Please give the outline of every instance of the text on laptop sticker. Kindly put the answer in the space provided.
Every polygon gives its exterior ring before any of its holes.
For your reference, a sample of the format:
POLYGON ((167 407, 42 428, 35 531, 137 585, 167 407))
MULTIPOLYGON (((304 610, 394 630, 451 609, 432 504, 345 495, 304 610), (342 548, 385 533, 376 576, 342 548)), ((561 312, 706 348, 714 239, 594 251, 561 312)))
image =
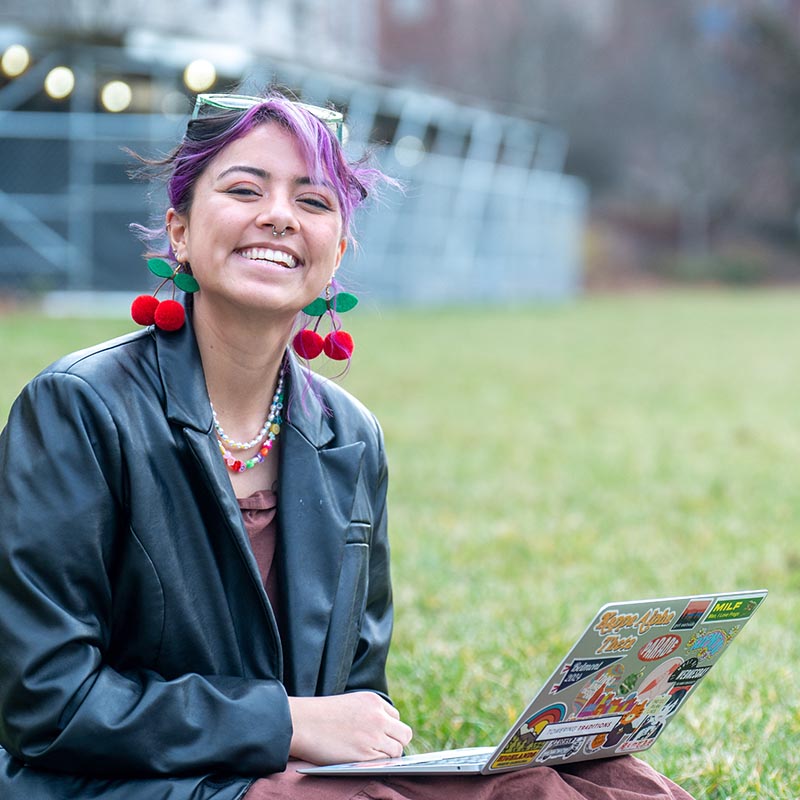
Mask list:
POLYGON ((604 637, 596 651, 596 654, 626 652, 632 649, 638 640, 638 636, 646 634, 651 628, 670 626, 677 616, 671 608, 661 609, 657 607, 651 608, 642 614, 632 613, 621 613, 615 609, 607 610, 593 628, 604 637))

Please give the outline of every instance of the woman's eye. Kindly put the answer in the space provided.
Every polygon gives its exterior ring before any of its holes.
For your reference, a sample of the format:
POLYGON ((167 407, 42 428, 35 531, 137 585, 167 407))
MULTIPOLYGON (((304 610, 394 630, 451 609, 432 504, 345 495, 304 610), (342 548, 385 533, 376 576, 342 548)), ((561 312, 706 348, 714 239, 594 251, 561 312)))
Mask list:
POLYGON ((258 192, 253 189, 245 187, 234 187, 227 190, 227 193, 236 195, 245 196, 257 196, 258 192))
POLYGON ((300 202, 315 208, 328 211, 332 210, 331 204, 322 199, 318 198, 302 198, 300 202))

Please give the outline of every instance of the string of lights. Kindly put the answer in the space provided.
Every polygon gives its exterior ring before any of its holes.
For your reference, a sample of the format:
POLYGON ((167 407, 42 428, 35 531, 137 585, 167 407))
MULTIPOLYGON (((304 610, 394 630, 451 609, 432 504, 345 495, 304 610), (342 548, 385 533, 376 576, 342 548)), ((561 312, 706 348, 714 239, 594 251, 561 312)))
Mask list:
MULTIPOLYGON (((114 78, 104 83, 98 90, 99 103, 104 110, 113 113, 123 112, 133 104, 136 87, 122 78, 114 78)), ((48 97, 55 101, 65 100, 76 90, 77 80, 75 71, 70 67, 62 64, 50 69, 44 77, 43 88, 48 97)), ((190 92, 195 93, 206 91, 214 86, 218 78, 216 66, 207 59, 195 59, 188 63, 183 71, 183 83, 190 92)), ((24 45, 15 43, 7 46, 0 58, 0 69, 6 78, 12 80, 20 77, 34 65, 35 61, 30 52, 24 45)))

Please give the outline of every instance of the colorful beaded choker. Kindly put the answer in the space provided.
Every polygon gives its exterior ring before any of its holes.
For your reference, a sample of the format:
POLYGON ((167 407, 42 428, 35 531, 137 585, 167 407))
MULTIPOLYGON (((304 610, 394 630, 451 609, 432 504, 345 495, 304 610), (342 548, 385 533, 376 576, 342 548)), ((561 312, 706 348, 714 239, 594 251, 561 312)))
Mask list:
POLYGON ((248 442, 239 442, 231 439, 224 431, 219 423, 212 403, 212 414, 221 454, 226 465, 232 472, 241 473, 263 462, 270 452, 281 428, 282 418, 284 378, 281 374, 269 411, 268 417, 258 434, 248 442), (249 459, 237 459, 230 450, 246 450, 259 445, 259 449, 255 456, 249 459))

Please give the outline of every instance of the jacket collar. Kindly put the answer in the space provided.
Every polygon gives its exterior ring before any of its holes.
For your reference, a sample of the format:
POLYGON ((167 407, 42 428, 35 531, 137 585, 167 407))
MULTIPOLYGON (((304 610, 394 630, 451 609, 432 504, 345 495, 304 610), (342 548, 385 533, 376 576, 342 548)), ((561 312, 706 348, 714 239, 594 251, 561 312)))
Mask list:
MULTIPOLYGON (((191 322, 190 304, 187 308, 187 323, 177 332, 164 332, 153 328, 160 375, 165 396, 166 414, 169 420, 183 426, 205 433, 211 433, 213 419, 198 347, 191 322)), ((295 429, 316 449, 324 448, 333 438, 333 432, 319 399, 307 388, 306 371, 298 362, 295 356, 289 351, 285 397, 289 398, 284 413, 287 422, 295 429)))
POLYGON ((154 328, 153 333, 156 346, 156 356, 165 398, 166 416, 172 422, 205 433, 210 433, 213 422, 212 414, 199 352, 189 314, 187 312, 187 322, 177 332, 164 332, 154 328))

